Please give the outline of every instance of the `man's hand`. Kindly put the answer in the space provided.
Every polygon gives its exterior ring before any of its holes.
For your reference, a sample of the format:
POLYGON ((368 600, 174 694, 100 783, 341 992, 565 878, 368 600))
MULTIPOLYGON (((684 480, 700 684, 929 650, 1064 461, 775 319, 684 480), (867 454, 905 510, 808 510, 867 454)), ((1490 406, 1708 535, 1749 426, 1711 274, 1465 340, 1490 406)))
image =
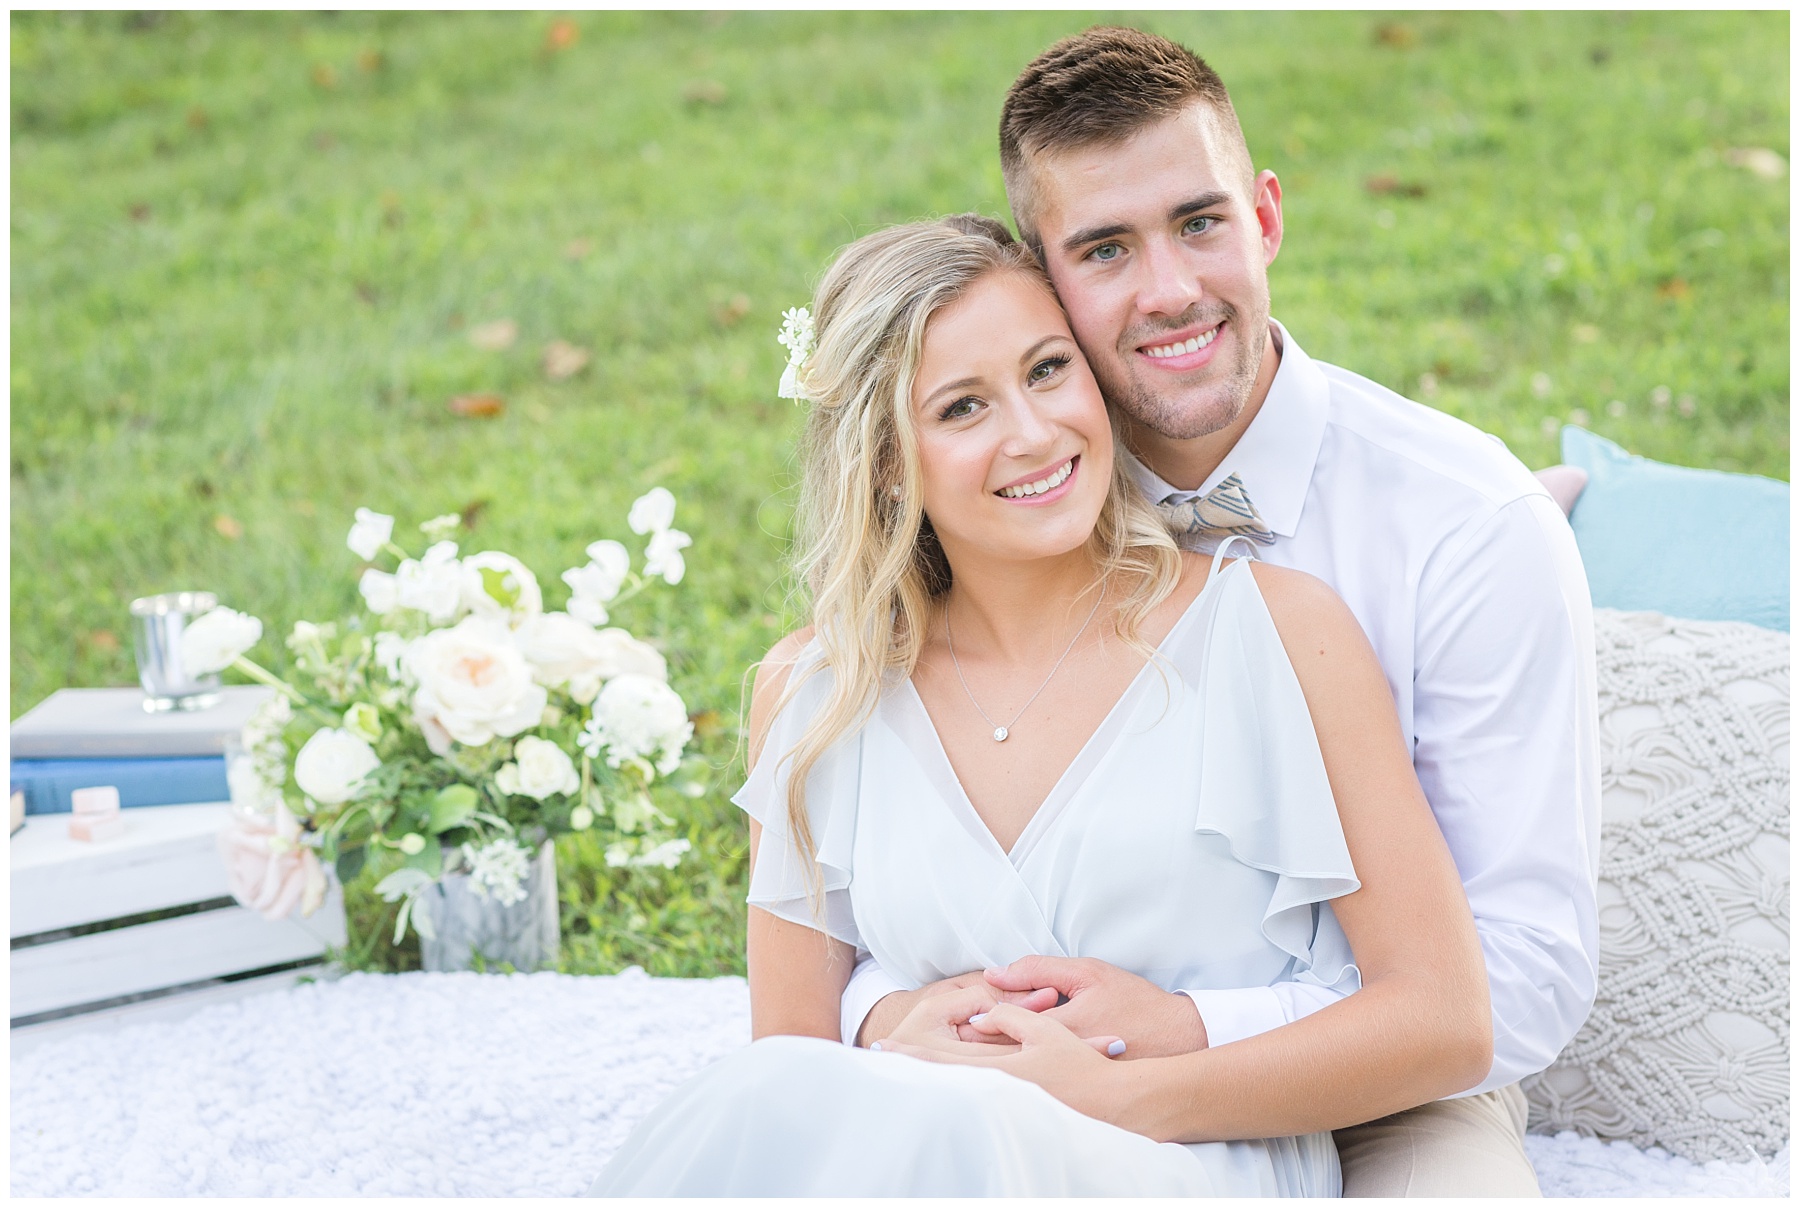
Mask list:
MULTIPOLYGON (((1147 980, 1096 959, 1027 956, 1001 969, 985 972, 986 981, 1003 995, 1054 992, 1067 1002, 1044 1010, 1045 1016, 1063 1024, 1078 1037, 1117 1036, 1126 1042, 1125 1058, 1173 1056, 1204 1049, 1208 1045, 1205 1027, 1191 998, 1165 991, 1147 980)), ((979 1031, 965 1027, 960 1031, 963 1040, 992 1039, 979 1031)))
MULTIPOLYGON (((888 1038, 918 1005, 927 999, 972 987, 991 987, 982 971, 977 970, 929 984, 918 990, 892 993, 879 1000, 864 1019, 856 1039, 858 1047, 868 1047, 871 1043, 888 1038)), ((1021 1006, 1028 1010, 1039 1011, 1055 1006, 1058 996, 1054 989, 1012 991, 992 987, 993 1000, 1021 1006)), ((962 1030, 962 1040, 1011 1045, 1013 1041, 1008 1036, 979 1032, 965 1026, 962 1030)))

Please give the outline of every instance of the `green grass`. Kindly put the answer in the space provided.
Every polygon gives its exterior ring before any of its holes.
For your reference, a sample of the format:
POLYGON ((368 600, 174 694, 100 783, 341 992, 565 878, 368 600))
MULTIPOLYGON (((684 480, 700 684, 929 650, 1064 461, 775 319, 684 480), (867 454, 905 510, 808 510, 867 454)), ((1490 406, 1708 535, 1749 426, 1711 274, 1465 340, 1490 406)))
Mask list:
MULTIPOLYGON (((701 975, 741 969, 743 827, 731 805, 742 669, 795 620, 780 569, 798 412, 775 396, 780 310, 803 302, 834 247, 885 222, 966 209, 1005 213, 993 141, 1001 95, 1016 69, 1055 38, 1092 22, 1081 14, 579 14, 574 44, 550 50, 551 16, 531 14, 39 14, 12 17, 12 715, 61 686, 133 681, 124 602, 146 592, 202 586, 266 620, 272 636, 353 605, 355 564, 342 539, 358 504, 417 520, 466 508, 478 517, 468 547, 513 551, 549 581, 595 537, 625 537, 624 510, 649 485, 669 485, 696 540, 682 587, 641 597, 621 622, 667 638, 676 688, 710 723, 701 744, 718 776, 684 821, 697 852, 677 873, 615 873, 576 840, 562 846, 566 968, 701 975), (537 363, 552 338, 594 350, 586 372, 553 384, 537 363), (512 350, 477 351, 467 328, 507 316, 521 329, 512 350), (503 418, 462 420, 445 403, 473 390, 504 395, 503 418)), ((1193 44, 1232 86, 1254 156, 1285 183, 1287 242, 1271 276, 1276 311, 1313 356, 1345 365, 1497 433, 1531 466, 1555 461, 1554 428, 1580 411, 1592 428, 1650 457, 1788 477, 1788 184, 1731 165, 1731 148, 1789 149, 1786 13, 1155 14, 1136 22, 1193 44)), ((365 932, 383 907, 359 888, 352 905, 365 932)), ((361 959, 383 968, 408 961, 375 945, 361 959)))

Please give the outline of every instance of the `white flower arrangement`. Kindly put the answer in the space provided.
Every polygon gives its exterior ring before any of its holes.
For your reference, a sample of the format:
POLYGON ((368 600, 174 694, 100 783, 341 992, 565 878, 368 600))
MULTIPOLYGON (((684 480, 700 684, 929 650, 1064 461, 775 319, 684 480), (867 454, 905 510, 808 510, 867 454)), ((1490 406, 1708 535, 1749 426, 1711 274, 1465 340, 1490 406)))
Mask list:
POLYGON ((359 873, 371 848, 393 851, 402 864, 375 887, 385 899, 402 903, 394 938, 429 922, 415 907, 419 893, 449 872, 465 873, 474 892, 506 904, 523 899, 533 853, 550 837, 600 827, 632 867, 676 867, 687 844, 666 834, 671 820, 652 800, 652 787, 678 769, 693 731, 660 652, 620 627, 601 628, 614 608, 656 582, 679 583, 691 538, 673 527, 676 500, 658 487, 633 503, 628 524, 648 541, 640 574, 624 544, 605 539, 586 546, 587 562, 560 575, 572 594, 563 610, 547 610, 538 578, 518 559, 497 550, 459 556, 456 514, 441 515, 418 526, 431 545, 416 559, 393 542, 394 517, 360 508, 345 544, 366 563, 391 556, 391 569, 367 565, 357 583, 364 609, 338 622, 298 622, 287 640, 294 671, 283 680, 244 656, 263 634, 257 618, 219 608, 190 624, 183 645, 190 669, 232 667, 281 691, 250 720, 227 767, 235 818, 223 839, 237 896, 263 910, 317 907, 326 865, 346 881, 359 873))
POLYGON ((784 310, 782 327, 776 341, 788 350, 788 361, 778 387, 778 396, 797 401, 808 397, 797 380, 816 343, 815 325, 809 309, 802 307, 784 310))

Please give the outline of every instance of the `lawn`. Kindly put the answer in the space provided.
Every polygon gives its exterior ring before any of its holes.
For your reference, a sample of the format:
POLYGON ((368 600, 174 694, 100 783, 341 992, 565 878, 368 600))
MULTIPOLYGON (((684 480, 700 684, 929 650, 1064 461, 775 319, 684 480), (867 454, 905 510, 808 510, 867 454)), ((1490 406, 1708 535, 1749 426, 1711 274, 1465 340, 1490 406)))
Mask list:
MULTIPOLYGON (((733 806, 742 671, 799 617, 781 567, 798 411, 777 397, 779 313, 805 300, 833 249, 880 224, 963 209, 1005 214, 993 141, 1001 97, 1015 71, 1052 40, 1093 22, 1079 14, 34 14, 12 16, 12 716, 61 686, 133 682, 125 601, 150 592, 201 586, 268 624, 259 656, 278 665, 293 621, 337 616, 357 600, 345 533, 357 505, 399 515, 404 526, 453 510, 471 521, 465 548, 504 548, 550 577, 597 537, 624 537, 629 501, 657 483, 673 489, 694 544, 681 587, 640 596, 619 620, 663 639, 715 774, 684 820, 697 852, 675 872, 612 870, 577 837, 561 847, 566 969, 704 975, 741 970, 743 831, 733 806), (572 376, 547 374, 543 350, 557 340, 592 354, 572 376), (499 415, 458 415, 449 401, 477 393, 504 401, 499 415)), ((1275 311, 1313 356, 1347 366, 1497 434, 1532 467, 1553 463, 1558 426, 1573 421, 1662 460, 1788 477, 1788 14, 1619 13, 1156 13, 1134 22, 1192 44, 1231 86, 1255 159, 1283 180, 1288 236, 1272 275, 1275 311)), ((358 964, 405 968, 373 935, 381 912, 362 884, 352 895, 358 964)))

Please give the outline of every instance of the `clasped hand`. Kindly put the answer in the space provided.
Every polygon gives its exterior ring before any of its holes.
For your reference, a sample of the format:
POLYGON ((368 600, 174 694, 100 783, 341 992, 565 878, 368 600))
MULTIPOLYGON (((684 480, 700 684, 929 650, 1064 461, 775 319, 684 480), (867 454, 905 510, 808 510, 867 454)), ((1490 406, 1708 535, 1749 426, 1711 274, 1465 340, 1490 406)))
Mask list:
MULTIPOLYGON (((1192 1001, 1105 962, 1093 959, 1029 956, 1000 969, 961 975, 904 995, 890 996, 911 1008, 888 1035, 900 1045, 933 1049, 948 1057, 976 1055, 978 1044, 1017 1049, 1020 1041, 1014 1030, 971 1020, 1002 1004, 1028 1014, 1035 1013, 1100 1052, 1130 1058, 1179 1055, 1207 1047, 1206 1030, 1192 1001)), ((881 1038, 881 1029, 865 1027, 865 1041, 881 1038)))

